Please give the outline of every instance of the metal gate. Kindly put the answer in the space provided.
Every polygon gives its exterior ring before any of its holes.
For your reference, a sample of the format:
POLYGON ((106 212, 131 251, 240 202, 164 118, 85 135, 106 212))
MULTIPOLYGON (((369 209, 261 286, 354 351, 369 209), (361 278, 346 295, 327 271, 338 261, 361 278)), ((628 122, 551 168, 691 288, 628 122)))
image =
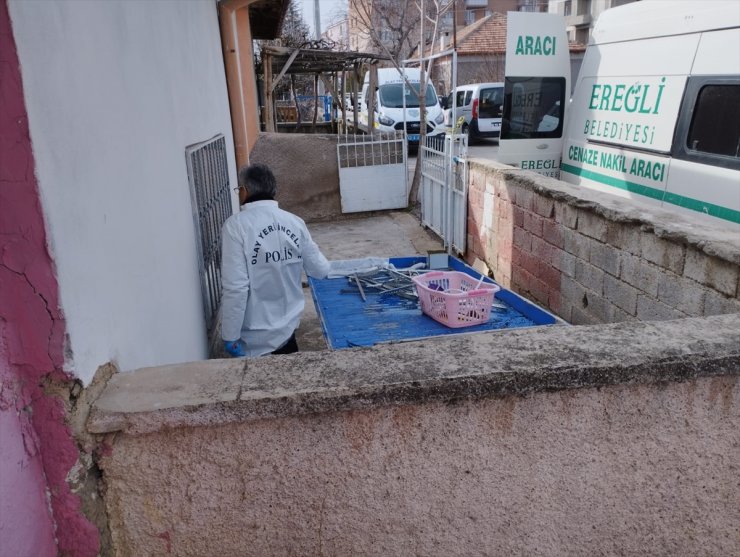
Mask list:
POLYGON ((406 208, 408 204, 408 181, 406 161, 407 146, 404 132, 386 133, 377 132, 370 135, 343 135, 339 137, 337 149, 340 185, 341 207, 343 213, 406 208))
POLYGON ((186 159, 197 242, 197 250, 199 261, 199 270, 207 329, 211 334, 217 324, 217 315, 221 298, 221 226, 232 213, 231 189, 230 187, 225 136, 219 135, 210 140, 186 147, 186 159))
POLYGON ((467 135, 463 134, 450 135, 446 133, 444 137, 438 136, 426 137, 426 142, 420 149, 419 155, 422 159, 421 198, 421 223, 431 229, 441 237, 449 253, 453 251, 464 255, 466 247, 467 191, 467 135))

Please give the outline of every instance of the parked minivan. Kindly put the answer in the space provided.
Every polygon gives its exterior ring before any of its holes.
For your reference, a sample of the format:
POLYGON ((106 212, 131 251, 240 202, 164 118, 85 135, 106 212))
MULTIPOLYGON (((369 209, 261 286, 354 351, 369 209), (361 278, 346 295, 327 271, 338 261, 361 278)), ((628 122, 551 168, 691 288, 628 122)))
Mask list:
POLYGON ((459 127, 461 133, 468 134, 470 139, 483 138, 498 138, 500 134, 503 102, 504 102, 504 83, 477 83, 459 86, 447 97, 445 114, 446 124, 450 127, 459 127), (455 101, 456 109, 453 117, 453 101, 455 101))

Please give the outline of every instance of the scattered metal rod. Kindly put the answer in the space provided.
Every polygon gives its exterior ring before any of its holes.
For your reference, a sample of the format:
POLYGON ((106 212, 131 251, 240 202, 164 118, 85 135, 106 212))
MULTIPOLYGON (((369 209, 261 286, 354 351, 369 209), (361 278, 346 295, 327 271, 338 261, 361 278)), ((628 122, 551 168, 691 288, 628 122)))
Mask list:
MULTIPOLYGON (((366 291, 375 290, 382 296, 391 293, 402 298, 413 300, 419 299, 411 277, 431 271, 427 269, 421 269, 418 264, 405 269, 383 268, 377 268, 361 272, 357 272, 347 276, 349 284, 357 288, 363 300, 367 302, 366 291)), ((353 293, 356 291, 349 289, 341 289, 340 294, 353 293)))
POLYGON ((413 287, 413 284, 409 285, 408 283, 407 285, 403 285, 399 287, 381 290, 380 294, 381 296, 403 290, 408 290, 413 287))
POLYGON ((362 298, 363 302, 367 301, 366 300, 366 296, 362 287, 360 280, 357 275, 356 273, 355 275, 353 275, 360 294, 362 298))

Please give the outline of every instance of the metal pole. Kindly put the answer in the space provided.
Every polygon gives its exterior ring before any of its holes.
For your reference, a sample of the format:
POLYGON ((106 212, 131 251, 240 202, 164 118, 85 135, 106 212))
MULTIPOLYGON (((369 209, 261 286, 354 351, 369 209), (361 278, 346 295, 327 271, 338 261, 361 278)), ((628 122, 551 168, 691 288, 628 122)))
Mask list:
MULTIPOLYGON (((321 40, 321 26, 320 9, 319 0, 314 0, 314 34, 316 42, 321 40)), ((318 90, 317 95, 324 97, 323 96, 325 92, 323 82, 320 81, 318 84, 318 90)))
POLYGON ((455 139, 456 115, 456 99, 457 95, 455 91, 457 80, 457 56, 456 47, 453 47, 452 56, 452 74, 453 98, 451 118, 452 122, 452 133, 449 142, 445 142, 445 148, 449 147, 449 151, 446 155, 447 159, 447 174, 446 183, 448 190, 447 213, 446 226, 447 230, 445 236, 449 238, 447 248, 448 254, 452 255, 453 234, 452 230, 453 214, 453 209, 452 205, 453 197, 453 163, 455 139))

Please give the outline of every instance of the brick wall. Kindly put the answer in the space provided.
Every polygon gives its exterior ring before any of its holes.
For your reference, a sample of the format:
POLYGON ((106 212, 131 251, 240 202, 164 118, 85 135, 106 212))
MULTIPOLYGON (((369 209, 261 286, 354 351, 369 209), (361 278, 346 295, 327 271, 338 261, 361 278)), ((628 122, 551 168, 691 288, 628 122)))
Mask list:
POLYGON ((481 161, 471 161, 468 203, 468 261, 483 260, 501 284, 533 300, 574 324, 598 324, 632 320, 649 321, 740 312, 740 231, 672 215, 659 209, 637 208, 632 202, 606 194, 589 191, 531 173, 481 161))

